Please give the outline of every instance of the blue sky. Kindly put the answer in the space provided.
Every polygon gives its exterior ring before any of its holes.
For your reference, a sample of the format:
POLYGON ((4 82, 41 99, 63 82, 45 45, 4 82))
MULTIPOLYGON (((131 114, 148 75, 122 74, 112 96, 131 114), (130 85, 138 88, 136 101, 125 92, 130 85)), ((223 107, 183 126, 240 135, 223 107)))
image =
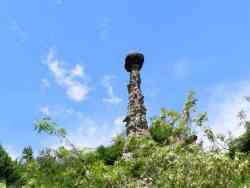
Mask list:
POLYGON ((122 126, 120 120, 126 114, 127 102, 127 95, 126 84, 128 80, 128 76, 123 67, 124 58, 127 53, 133 51, 143 52, 145 56, 145 65, 142 71, 143 87, 147 107, 149 111, 148 118, 158 114, 160 107, 180 109, 187 92, 191 89, 195 90, 199 99, 201 110, 209 111, 209 122, 212 127, 220 132, 232 131, 236 133, 240 129, 235 125, 237 112, 242 108, 248 108, 241 98, 250 94, 250 58, 249 54, 250 46, 250 2, 245 0, 239 1, 223 0, 219 1, 215 0, 203 1, 196 0, 182 1, 178 0, 172 1, 160 0, 156 1, 110 0, 106 1, 60 0, 29 0, 23 1, 1 0, 0 5, 0 91, 1 95, 0 102, 0 142, 14 155, 18 154, 23 147, 31 145, 37 150, 44 146, 54 146, 58 144, 53 139, 35 134, 33 130, 33 122, 47 112, 54 120, 67 129, 73 142, 78 145, 90 147, 108 143, 113 135, 120 131, 122 126))

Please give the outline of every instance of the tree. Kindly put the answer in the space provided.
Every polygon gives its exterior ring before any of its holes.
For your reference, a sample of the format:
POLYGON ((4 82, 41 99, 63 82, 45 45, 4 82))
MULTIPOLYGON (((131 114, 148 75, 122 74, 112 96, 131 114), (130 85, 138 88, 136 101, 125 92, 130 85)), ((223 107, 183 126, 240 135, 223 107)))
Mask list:
POLYGON ((197 139, 195 131, 197 127, 202 128, 205 133, 208 133, 209 128, 205 128, 204 123, 207 119, 207 113, 197 113, 196 110, 197 100, 194 96, 194 92, 190 91, 184 103, 183 109, 180 113, 176 111, 163 108, 160 112, 160 116, 152 118, 152 125, 150 128, 150 132, 152 137, 155 141, 159 143, 164 144, 176 143, 176 142, 184 144, 189 144, 194 143, 197 139))
POLYGON ((21 176, 20 175, 18 166, 17 162, 12 161, 11 157, 8 154, 0 144, 0 180, 4 181, 8 185, 16 185, 20 184, 21 180, 21 176))
POLYGON ((33 156, 33 151, 31 146, 27 146, 29 147, 24 148, 22 154, 22 159, 21 160, 26 163, 32 161, 34 159, 33 156))
POLYGON ((114 143, 110 146, 104 147, 105 146, 101 146, 97 148, 97 152, 99 156, 99 159, 103 160, 107 165, 113 165, 115 161, 116 161, 122 157, 123 152, 125 143, 125 139, 121 136, 119 136, 114 139, 114 143))
MULTIPOLYGON (((240 136, 238 138, 232 139, 230 143, 229 144, 230 155, 232 158, 235 154, 235 152, 239 152, 248 153, 250 152, 250 120, 247 119, 247 115, 246 111, 243 110, 239 112, 238 116, 240 120, 240 122, 239 124, 245 128, 245 132, 240 136)), ((247 98, 248 103, 249 102, 249 98, 247 98)))

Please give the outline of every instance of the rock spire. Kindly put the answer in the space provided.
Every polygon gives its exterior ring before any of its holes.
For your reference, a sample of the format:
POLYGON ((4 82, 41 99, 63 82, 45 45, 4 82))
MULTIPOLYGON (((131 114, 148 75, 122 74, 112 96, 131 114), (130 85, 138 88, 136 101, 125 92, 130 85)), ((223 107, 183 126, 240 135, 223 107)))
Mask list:
POLYGON ((146 118, 146 108, 144 104, 144 97, 141 90, 141 84, 140 71, 143 66, 144 60, 144 55, 140 53, 130 53, 132 54, 128 54, 125 60, 125 67, 126 71, 130 73, 130 78, 128 86, 129 101, 128 106, 128 114, 124 121, 126 123, 127 133, 128 136, 132 134, 140 135, 142 134, 146 134, 148 131, 148 124, 146 118))

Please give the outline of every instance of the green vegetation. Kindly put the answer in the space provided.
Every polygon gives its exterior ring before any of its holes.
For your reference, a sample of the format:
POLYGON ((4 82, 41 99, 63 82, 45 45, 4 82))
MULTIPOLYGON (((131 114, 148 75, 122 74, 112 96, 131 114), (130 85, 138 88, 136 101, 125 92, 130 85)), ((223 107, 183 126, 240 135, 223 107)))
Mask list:
POLYGON ((3 184, 9 185, 7 186, 13 185, 17 186, 17 185, 21 184, 21 173, 17 161, 12 161, 9 155, 8 154, 0 144, 0 182, 0 186, 4 186, 2 185, 1 184, 5 183, 3 184))
POLYGON ((197 102, 192 91, 188 96, 184 104, 183 110, 179 112, 167 109, 161 109, 159 117, 152 118, 152 124, 150 127, 150 135, 144 136, 131 136, 126 138, 122 136, 115 137, 111 146, 101 146, 94 150, 80 150, 75 147, 67 137, 66 131, 46 117, 36 123, 35 126, 37 132, 57 136, 69 145, 66 147, 61 147, 55 150, 49 149, 42 150, 38 156, 34 158, 32 148, 28 147, 24 149, 21 159, 17 162, 13 162, 5 151, 0 146, 0 179, 15 187, 22 185, 26 188, 113 188, 141 188, 143 187, 162 188, 245 188, 250 187, 250 156, 248 153, 250 150, 250 123, 246 118, 244 112, 240 112, 241 123, 246 129, 245 133, 238 138, 234 139, 230 138, 226 139, 225 136, 217 135, 208 127, 205 124, 207 117, 207 113, 198 113, 196 108, 197 102), (211 148, 203 146, 202 140, 209 140, 211 148), (205 136, 198 139, 197 134, 205 136))

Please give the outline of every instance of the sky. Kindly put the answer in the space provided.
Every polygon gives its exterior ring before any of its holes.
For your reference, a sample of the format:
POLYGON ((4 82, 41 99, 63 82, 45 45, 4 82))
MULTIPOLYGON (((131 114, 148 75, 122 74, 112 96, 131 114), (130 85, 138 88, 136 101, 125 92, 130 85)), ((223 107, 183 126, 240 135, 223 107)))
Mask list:
POLYGON ((27 0, 23 1, 1 0, 0 5, 0 105, 0 143, 9 151, 12 156, 19 156, 22 149, 26 146, 31 146, 37 151, 44 147, 57 147, 59 143, 56 139, 43 135, 38 135, 34 130, 34 122, 45 115, 49 115, 53 120, 66 129, 72 142, 78 146, 85 147, 96 147, 102 144, 108 144, 112 141, 112 137, 120 133, 125 128, 121 121, 127 112, 127 90, 128 74, 124 69, 124 59, 129 52, 139 51, 145 55, 145 63, 141 72, 142 80, 142 89, 145 96, 145 102, 148 109, 147 119, 159 114, 159 109, 163 107, 180 110, 184 100, 189 90, 194 90, 199 101, 199 110, 209 112, 209 126, 221 133, 231 132, 237 136, 243 131, 237 124, 237 113, 242 109, 249 110, 249 106, 244 100, 244 96, 250 96, 250 2, 246 0, 235 1, 231 0, 193 0, 185 1, 177 0, 173 1, 159 0, 154 1, 114 0, 101 1, 93 0, 27 0))

